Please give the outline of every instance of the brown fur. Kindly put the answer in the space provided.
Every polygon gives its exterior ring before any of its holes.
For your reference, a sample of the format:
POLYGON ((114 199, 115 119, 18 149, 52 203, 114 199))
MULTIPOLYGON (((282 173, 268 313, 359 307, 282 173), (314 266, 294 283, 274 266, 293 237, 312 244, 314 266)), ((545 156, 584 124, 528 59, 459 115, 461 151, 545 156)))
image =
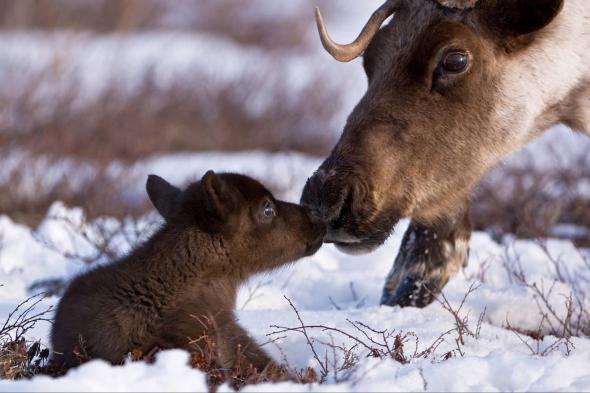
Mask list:
POLYGON ((175 348, 196 349, 188 343, 207 334, 215 339, 223 366, 231 366, 239 344, 246 360, 261 371, 272 361, 238 324, 234 312, 236 294, 240 285, 253 274, 272 269, 314 253, 321 245, 325 230, 323 225, 311 220, 305 210, 299 206, 275 200, 270 192, 257 182, 245 176, 210 172, 183 192, 153 174, 148 180, 147 189, 151 200, 166 221, 162 228, 149 240, 126 257, 109 265, 99 267, 74 279, 59 303, 51 336, 55 361, 68 368, 79 364, 80 359, 76 352, 119 364, 130 351, 138 350, 145 354, 154 348, 175 348), (269 204, 275 208, 276 216, 264 216, 269 204))
MULTIPOLYGON (((519 148, 548 127, 560 121, 579 129, 590 129, 590 116, 587 104, 590 100, 590 70, 587 66, 590 48, 590 5, 582 0, 544 0, 536 2, 524 0, 479 0, 473 9, 446 8, 434 0, 391 0, 397 10, 391 22, 375 35, 363 56, 368 85, 366 93, 350 115, 338 144, 307 184, 301 202, 311 208, 328 223, 327 241, 334 242, 342 250, 353 253, 371 251, 383 243, 398 220, 409 215, 414 221, 410 228, 428 227, 433 233, 443 227, 446 233, 469 233, 468 204, 470 191, 486 171, 506 155, 519 148), (441 62, 448 50, 462 49, 468 54, 469 64, 464 71, 457 73, 448 72, 441 62)), ((443 283, 429 289, 436 294, 465 261, 467 252, 427 258, 415 258, 424 251, 420 248, 402 257, 404 268, 394 268, 385 289, 390 292, 407 278, 407 270, 424 272, 414 281, 443 283), (441 264, 452 264, 441 270, 435 267, 441 264)), ((429 245, 438 249, 445 248, 440 236, 429 245)), ((429 302, 408 302, 385 302, 389 304, 425 305, 429 302)), ((462 235, 462 242, 470 237, 462 235)))

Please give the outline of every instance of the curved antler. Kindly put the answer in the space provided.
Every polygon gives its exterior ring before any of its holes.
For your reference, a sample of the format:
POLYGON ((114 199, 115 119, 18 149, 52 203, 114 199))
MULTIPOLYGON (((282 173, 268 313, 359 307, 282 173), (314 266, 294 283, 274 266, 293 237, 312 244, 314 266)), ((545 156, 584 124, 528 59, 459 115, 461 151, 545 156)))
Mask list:
POLYGON ((355 41, 346 45, 338 44, 332 40, 328 32, 322 15, 318 7, 316 7, 316 20, 318 29, 322 43, 327 52, 331 54, 336 60, 343 62, 348 62, 360 56, 368 46, 380 28, 384 21, 396 11, 397 7, 395 2, 388 0, 376 11, 372 15, 355 41))

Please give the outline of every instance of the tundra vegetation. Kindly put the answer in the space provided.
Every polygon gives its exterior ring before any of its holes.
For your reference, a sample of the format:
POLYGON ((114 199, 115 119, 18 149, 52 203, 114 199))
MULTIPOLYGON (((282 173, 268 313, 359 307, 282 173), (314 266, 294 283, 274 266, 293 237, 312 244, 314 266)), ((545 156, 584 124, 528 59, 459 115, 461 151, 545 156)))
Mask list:
MULTIPOLYGON (((262 81, 245 77, 228 84, 213 82, 204 88, 198 74, 167 86, 158 85, 152 71, 139 75, 140 87, 134 94, 124 94, 116 77, 107 83, 106 91, 86 106, 77 106, 76 81, 70 81, 54 97, 49 115, 37 98, 48 82, 63 77, 62 53, 35 77, 0 96, 3 112, 0 136, 0 150, 29 152, 0 183, 0 213, 33 227, 42 220, 53 200, 62 200, 71 206, 82 206, 88 217, 82 223, 58 217, 74 236, 83 238, 91 251, 77 253, 45 239, 39 239, 43 246, 71 260, 76 259, 90 266, 120 257, 120 238, 134 248, 154 229, 146 228, 139 219, 150 209, 149 203, 130 204, 123 193, 134 180, 131 173, 112 178, 109 165, 113 159, 130 166, 141 156, 185 150, 291 149, 325 157, 337 140, 327 131, 336 116, 344 94, 331 72, 323 72, 309 82, 306 94, 293 101, 285 84, 273 82, 272 105, 260 112, 246 112, 241 104, 262 81), (99 169, 85 182, 75 184, 66 177, 48 188, 42 172, 29 170, 32 162, 43 168, 61 164, 65 158, 83 166, 88 163, 99 169), (115 225, 107 220, 95 219, 106 214, 119 218, 115 225), (241 132, 245 129, 258 130, 255 134, 241 132), (209 130, 213 129, 217 138, 211 139, 209 130)), ((549 253, 541 239, 550 235, 571 239, 580 247, 590 246, 590 230, 575 238, 553 232, 557 224, 571 224, 590 229, 590 200, 578 191, 578 182, 590 178, 590 163, 585 156, 575 166, 538 171, 529 164, 516 168, 497 168, 492 175, 474 187, 470 206, 473 230, 486 230, 500 240, 506 234, 539 239, 539 249, 548 254, 556 270, 553 284, 532 281, 508 255, 512 252, 507 245, 505 268, 510 279, 537 295, 534 306, 543 317, 537 329, 523 329, 506 320, 504 327, 515 335, 533 356, 572 351, 572 338, 590 336, 590 318, 586 304, 588 285, 578 285, 569 297, 563 298, 563 309, 555 309, 555 283, 574 282, 566 260, 549 253)), ((172 28, 190 32, 204 32, 223 36, 236 43, 271 53, 277 62, 261 66, 266 73, 281 75, 280 59, 287 53, 305 53, 320 44, 310 36, 312 18, 308 3, 286 17, 258 16, 249 1, 233 1, 229 4, 215 0, 198 0, 199 7, 187 1, 181 25, 166 25, 179 20, 162 18, 171 3, 165 0, 96 0, 93 7, 80 7, 80 2, 69 0, 7 0, 1 3, 0 24, 3 33, 25 28, 39 29, 43 32, 59 32, 62 27, 92 34, 149 32, 156 28, 172 28)), ((465 355, 465 342, 478 338, 487 314, 469 315, 462 301, 456 304, 426 291, 427 298, 439 304, 454 322, 453 330, 440 332, 440 339, 426 342, 411 331, 381 330, 363 321, 351 320, 346 328, 309 322, 287 298, 298 323, 290 325, 276 321, 266 346, 278 345, 275 340, 286 335, 301 335, 314 355, 313 367, 289 371, 303 382, 347 381, 366 356, 408 364, 414 360, 427 359, 438 362, 465 355), (315 335, 329 332, 333 341, 321 344, 315 335), (441 353, 439 349, 444 342, 454 343, 452 350, 441 353), (340 339, 353 340, 351 345, 341 345, 340 339), (331 352, 321 352, 326 343, 331 352)), ((22 302, 11 312, 0 330, 0 379, 20 379, 46 373, 57 376, 60 371, 46 367, 49 353, 46 343, 26 340, 36 323, 44 323, 51 313, 36 296, 22 302)), ((265 375, 239 361, 221 368, 216 336, 203 335, 199 350, 191 352, 191 364, 207 372, 211 389, 226 382, 235 388, 288 376, 284 367, 265 375)), ((387 42, 386 34, 407 28, 412 1, 408 7, 377 33, 377 42, 387 42)), ((37 283, 31 293, 63 294, 65 284, 59 279, 37 283)), ((432 3, 420 18, 438 17, 441 12, 456 22, 472 11, 444 11, 432 3)), ((545 41, 545 28, 525 36, 532 39, 505 56, 526 53, 527 46, 545 41)), ((340 0, 320 3, 329 25, 338 14, 340 0)), ((388 60, 369 47, 367 51, 368 62, 377 70, 388 60)), ((156 352, 132 351, 130 359, 153 362, 156 352)), ((351 296, 360 307, 365 301, 351 283, 351 296)), ((429 121, 436 120, 426 106, 416 111, 429 121)), ((454 96, 448 85, 453 81, 444 77, 439 88, 454 96)), ((378 133, 389 126, 391 118, 379 118, 378 133)), ((475 281, 485 282, 486 267, 472 276, 475 281)), ((476 285, 466 292, 464 301, 478 295, 476 285)), ((402 56, 392 67, 403 68, 409 59, 402 56)), ((17 70, 5 69, 7 81, 18 75, 17 70)), ((375 85, 380 73, 373 70, 369 83, 375 85)), ((252 288, 251 298, 257 297, 261 288, 252 288)), ((454 145, 445 152, 451 154, 462 146, 454 145)), ((458 119, 473 120, 462 111, 458 119)), ((440 131, 446 127, 435 125, 431 129, 440 131)), ((444 103, 444 94, 433 90, 444 103)), ((395 143, 405 143, 404 134, 395 143)), ((550 58, 565 59, 557 53, 550 58)), ((272 191, 282 191, 271 183, 272 191)), ((411 29, 418 36, 421 29, 411 29)), ((499 3, 479 0, 486 4, 499 3)))

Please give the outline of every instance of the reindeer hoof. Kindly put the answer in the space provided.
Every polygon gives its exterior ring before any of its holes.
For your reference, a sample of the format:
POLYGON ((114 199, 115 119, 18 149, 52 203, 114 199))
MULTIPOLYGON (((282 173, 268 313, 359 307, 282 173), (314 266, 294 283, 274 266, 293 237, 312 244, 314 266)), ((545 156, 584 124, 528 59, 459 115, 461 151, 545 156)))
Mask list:
POLYGON ((398 286, 391 290, 385 285, 381 299, 381 305, 407 307, 416 307, 421 308, 425 307, 434 301, 446 283, 437 284, 431 280, 427 283, 424 282, 424 278, 410 274, 401 280, 398 286))
POLYGON ((436 227, 428 227, 412 221, 405 234, 393 267, 387 278, 381 300, 381 305, 424 308, 435 300, 451 277, 467 264, 468 256, 468 246, 470 230, 467 222, 459 222, 464 226, 458 225, 457 221, 451 221, 445 225, 440 225, 436 227))

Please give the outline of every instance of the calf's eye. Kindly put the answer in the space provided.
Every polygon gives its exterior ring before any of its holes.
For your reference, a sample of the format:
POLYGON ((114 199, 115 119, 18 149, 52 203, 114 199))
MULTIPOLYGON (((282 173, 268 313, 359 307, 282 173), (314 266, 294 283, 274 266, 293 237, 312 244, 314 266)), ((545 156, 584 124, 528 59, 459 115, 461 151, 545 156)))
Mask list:
POLYGON ((274 205, 270 200, 266 200, 263 204, 262 206, 260 218, 262 222, 270 222, 277 214, 276 209, 274 205))
POLYGON ((448 73, 460 73, 466 70, 469 64, 469 53, 465 50, 457 49, 453 49, 446 52, 443 57, 441 64, 443 69, 448 73))
POLYGON ((264 208, 264 212, 263 212, 265 217, 274 217, 276 214, 275 210, 273 206, 269 204, 267 204, 264 208))

